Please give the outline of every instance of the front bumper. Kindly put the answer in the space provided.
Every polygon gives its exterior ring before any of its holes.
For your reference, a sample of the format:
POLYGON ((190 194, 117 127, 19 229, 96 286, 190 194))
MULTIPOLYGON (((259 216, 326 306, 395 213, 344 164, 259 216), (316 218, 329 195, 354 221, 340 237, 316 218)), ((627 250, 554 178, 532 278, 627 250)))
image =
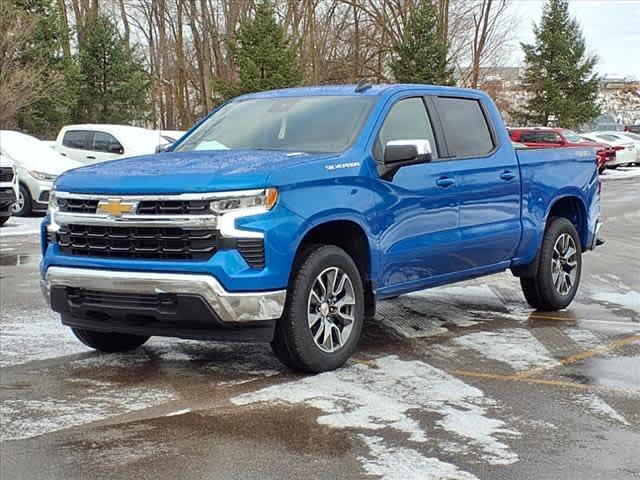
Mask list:
POLYGON ((240 334, 238 339, 270 340, 275 322, 283 313, 287 290, 259 292, 229 292, 211 275, 107 270, 58 267, 53 266, 48 268, 41 283, 43 294, 53 309, 63 315, 63 323, 81 328, 151 335, 174 336, 189 338, 228 338, 223 330, 239 332, 240 328, 250 331, 262 328, 263 335, 244 337, 240 334))
POLYGON ((7 187, 0 187, 0 214, 10 214, 12 207, 16 200, 16 196, 13 186, 7 187))

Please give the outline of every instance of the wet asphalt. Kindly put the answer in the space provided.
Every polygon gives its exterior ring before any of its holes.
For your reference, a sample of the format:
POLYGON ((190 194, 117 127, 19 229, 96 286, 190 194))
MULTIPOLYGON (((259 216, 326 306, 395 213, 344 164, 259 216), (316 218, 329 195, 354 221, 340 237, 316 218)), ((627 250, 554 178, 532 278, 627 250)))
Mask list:
POLYGON ((640 479, 640 177, 605 182, 603 188, 604 245, 585 255, 580 293, 569 309, 551 314, 534 312, 526 305, 517 281, 507 273, 409 295, 379 304, 376 318, 368 323, 357 353, 344 369, 315 376, 304 376, 285 370, 271 354, 268 345, 230 344, 154 338, 134 353, 107 355, 82 347, 46 307, 38 288, 39 249, 35 232, 39 218, 11 221, 0 236, 0 385, 1 410, 0 479, 248 479, 351 478, 426 479, 640 479))

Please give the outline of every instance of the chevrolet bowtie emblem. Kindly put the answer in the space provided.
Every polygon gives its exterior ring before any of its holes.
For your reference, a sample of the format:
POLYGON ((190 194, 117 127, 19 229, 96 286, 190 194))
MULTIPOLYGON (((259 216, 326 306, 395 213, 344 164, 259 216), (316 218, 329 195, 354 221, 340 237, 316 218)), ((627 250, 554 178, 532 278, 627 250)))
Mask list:
POLYGON ((114 217, 120 217, 124 214, 129 213, 135 213, 137 202, 124 201, 117 199, 111 199, 107 200, 103 200, 98 203, 97 209, 97 213, 108 214, 114 217))

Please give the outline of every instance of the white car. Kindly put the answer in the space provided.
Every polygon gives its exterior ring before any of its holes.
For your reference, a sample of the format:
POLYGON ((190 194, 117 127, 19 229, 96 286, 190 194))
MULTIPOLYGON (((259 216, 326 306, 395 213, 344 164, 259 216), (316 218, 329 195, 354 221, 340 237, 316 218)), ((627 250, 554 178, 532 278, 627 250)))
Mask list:
POLYGON ((640 163, 640 134, 630 132, 616 131, 609 131, 605 132, 602 132, 615 137, 623 142, 628 141, 632 142, 635 146, 636 152, 636 163, 640 163))
POLYGON ((34 212, 46 211, 48 207, 49 195, 54 181, 58 175, 69 169, 81 166, 79 162, 64 157, 36 138, 16 131, 0 130, 0 154, 12 161, 16 169, 18 181, 17 200, 13 207, 13 214, 19 216, 27 216, 34 212))
POLYGON ((54 149, 63 155, 80 162, 88 164, 128 157, 156 153, 158 147, 168 143, 160 132, 132 126, 103 124, 82 124, 80 125, 69 125, 62 128, 58 134, 54 149))
POLYGON ((16 171, 13 162, 8 158, 0 154, 0 226, 4 224, 11 217, 12 209, 18 194, 18 183, 16 171))
POLYGON ((615 159, 610 162, 608 162, 606 166, 616 168, 617 166, 630 164, 637 162, 637 152, 636 146, 631 139, 621 139, 621 138, 616 131, 615 134, 603 131, 597 131, 595 132, 587 133, 580 135, 585 139, 589 141, 610 145, 615 149, 616 153, 615 159))

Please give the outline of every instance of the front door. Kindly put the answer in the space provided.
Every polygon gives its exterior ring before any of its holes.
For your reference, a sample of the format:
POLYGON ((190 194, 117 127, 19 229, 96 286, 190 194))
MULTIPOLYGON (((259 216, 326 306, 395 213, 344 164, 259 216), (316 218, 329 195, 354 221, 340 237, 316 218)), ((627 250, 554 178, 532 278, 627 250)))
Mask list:
POLYGON ((378 237, 381 256, 381 283, 378 287, 381 296, 399 293, 404 289, 411 289, 433 277, 455 271, 460 265, 455 253, 459 238, 458 228, 457 179, 449 170, 448 162, 438 162, 438 154, 430 120, 422 97, 410 97, 398 100, 390 108, 378 135, 374 152, 377 161, 381 161, 386 142, 398 140, 428 140, 432 148, 432 162, 404 167, 399 170, 392 179, 380 179, 379 193, 382 199, 370 221, 378 237))

